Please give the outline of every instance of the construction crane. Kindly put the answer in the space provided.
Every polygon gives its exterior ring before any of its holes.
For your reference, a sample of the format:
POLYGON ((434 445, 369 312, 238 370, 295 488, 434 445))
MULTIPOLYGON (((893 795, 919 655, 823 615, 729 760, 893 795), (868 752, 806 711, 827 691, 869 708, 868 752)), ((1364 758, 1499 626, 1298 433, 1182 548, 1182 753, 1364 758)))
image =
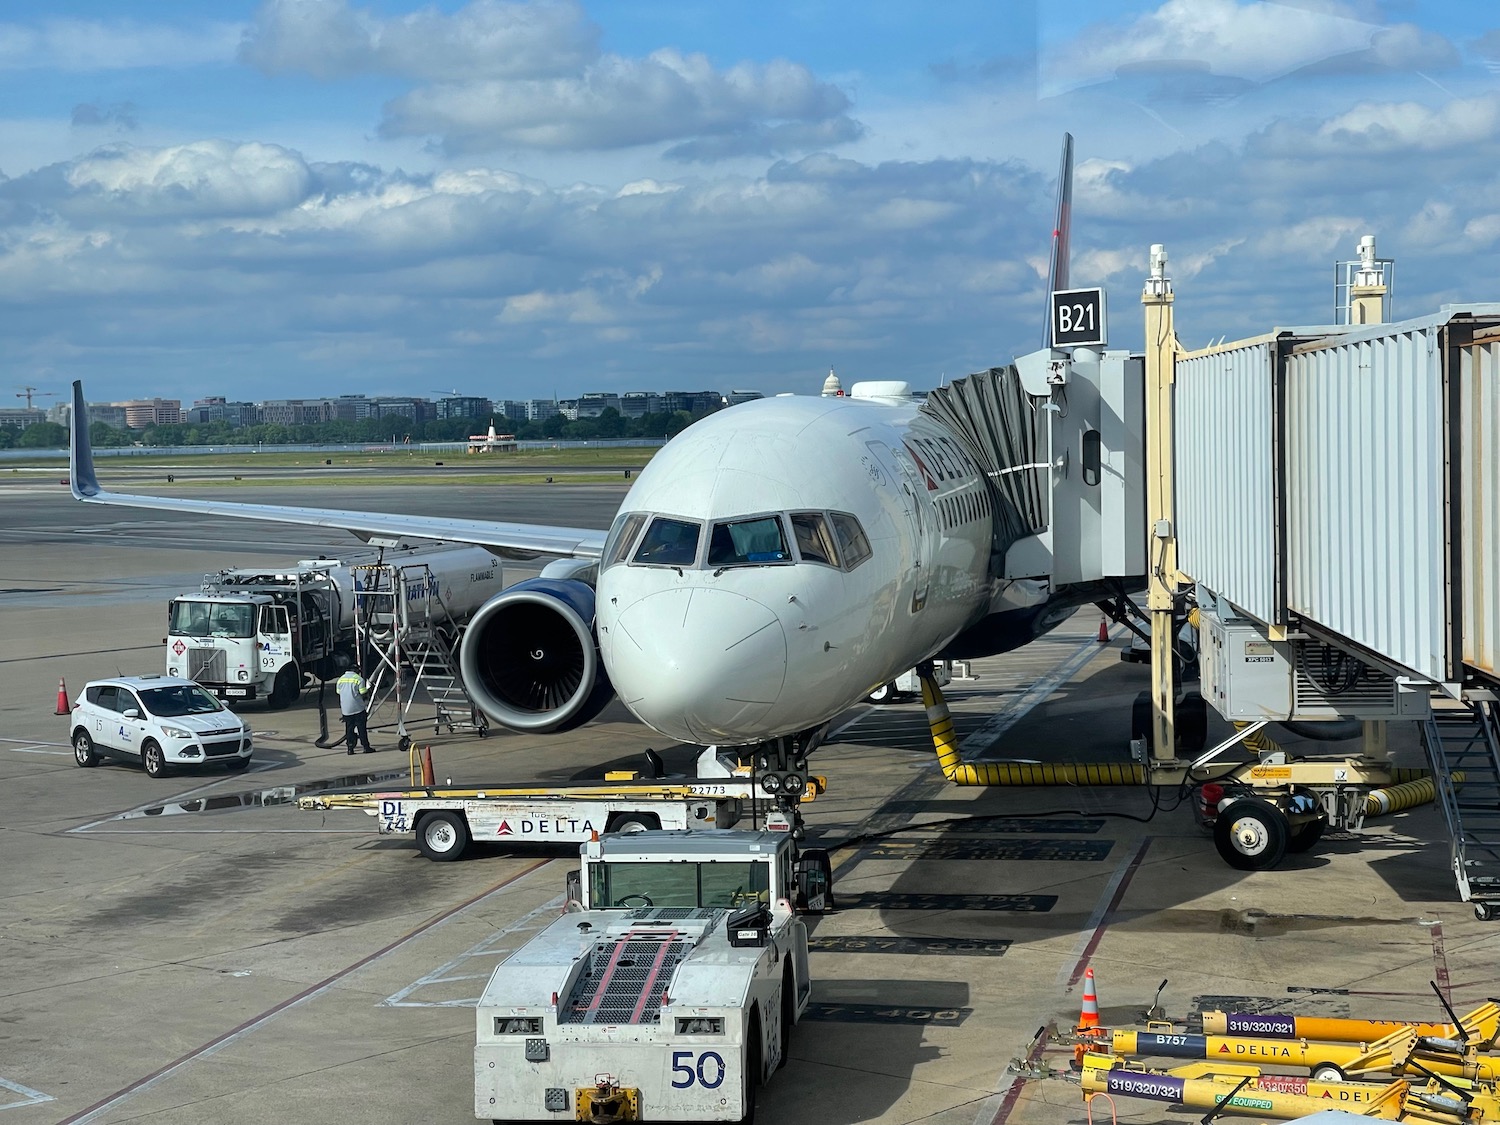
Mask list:
POLYGON ((16 394, 16 397, 26 399, 26 407, 28 410, 33 409, 33 399, 36 397, 55 397, 55 394, 51 392, 45 392, 37 393, 39 388, 29 385, 24 385, 22 392, 16 394))

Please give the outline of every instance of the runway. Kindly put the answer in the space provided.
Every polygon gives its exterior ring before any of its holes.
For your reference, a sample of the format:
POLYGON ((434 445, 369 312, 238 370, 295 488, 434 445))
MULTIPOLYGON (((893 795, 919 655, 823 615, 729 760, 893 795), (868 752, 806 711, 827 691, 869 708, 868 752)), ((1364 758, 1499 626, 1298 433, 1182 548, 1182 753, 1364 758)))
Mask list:
MULTIPOLYGON (((258 743, 250 774, 184 773, 156 782, 126 764, 79 770, 68 753, 66 720, 51 714, 60 675, 75 694, 93 676, 161 670, 166 600, 220 567, 338 553, 360 544, 334 532, 79 505, 58 485, 0 482, 0 675, 0 1116, 7 1125, 102 1123, 472 1122, 473 1001, 493 965, 552 915, 574 857, 569 850, 484 844, 464 863, 430 864, 407 838, 381 838, 358 812, 300 813, 289 795, 351 776, 390 778, 406 768, 389 729, 374 732, 381 754, 355 758, 316 747, 317 710, 306 701, 282 713, 246 706, 258 743)), ((1383 820, 1360 839, 1334 839, 1268 873, 1229 870, 1172 793, 1155 802, 1145 789, 961 790, 943 781, 917 704, 854 708, 813 761, 831 789, 809 808, 812 835, 834 851, 838 911, 813 925, 814 1006, 792 1037, 792 1061, 761 1093, 762 1120, 792 1123, 933 1122, 939 1125, 1069 1125, 1085 1120, 1078 1086, 1011 1073, 1012 1057, 1063 1065, 1066 1055, 1032 1039, 1039 1028, 1072 1026, 1085 967, 1096 970, 1104 1023, 1133 1027, 1165 977, 1164 1006, 1178 1016, 1215 1004, 1313 1015, 1438 1016, 1426 982, 1438 979, 1461 1011, 1496 990, 1492 931, 1455 898, 1437 812, 1429 807, 1383 820)), ((981 661, 947 693, 969 753, 1010 760, 1124 760, 1131 701, 1148 674, 1094 639, 1099 618, 1089 610, 1025 650, 981 661)), ((342 484, 324 491, 269 483, 225 489, 236 499, 606 527, 626 487, 622 484, 484 488, 342 484)), ((667 745, 614 704, 596 724, 564 736, 431 737, 439 779, 461 783, 590 776, 655 748, 681 767, 694 749, 667 745)), ((1160 1120, 1160 1110, 1121 1100, 1121 1119, 1160 1120)))

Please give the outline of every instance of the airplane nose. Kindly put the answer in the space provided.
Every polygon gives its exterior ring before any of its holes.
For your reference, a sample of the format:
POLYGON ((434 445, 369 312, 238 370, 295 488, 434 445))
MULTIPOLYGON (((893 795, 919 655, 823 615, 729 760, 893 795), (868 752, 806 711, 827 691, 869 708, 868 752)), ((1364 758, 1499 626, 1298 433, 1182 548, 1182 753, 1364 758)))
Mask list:
POLYGON ((621 699, 638 718, 660 732, 686 742, 733 745, 754 741, 754 732, 763 728, 762 719, 779 700, 785 680, 788 647, 781 624, 774 612, 760 602, 726 590, 679 588, 655 592, 624 609, 616 623, 611 646, 610 677, 621 699))

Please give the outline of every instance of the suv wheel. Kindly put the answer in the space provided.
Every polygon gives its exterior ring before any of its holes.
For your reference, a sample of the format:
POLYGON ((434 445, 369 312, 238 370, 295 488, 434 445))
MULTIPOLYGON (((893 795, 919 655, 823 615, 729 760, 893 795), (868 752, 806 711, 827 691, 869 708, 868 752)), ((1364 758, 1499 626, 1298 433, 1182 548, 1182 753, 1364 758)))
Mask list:
POLYGON ((147 740, 142 747, 142 756, 144 769, 147 775, 155 779, 160 779, 168 776, 168 769, 162 749, 154 740, 147 740))
POLYGON ((90 735, 84 729, 80 729, 75 732, 72 743, 75 761, 78 766, 86 768, 95 766, 99 760, 90 735))

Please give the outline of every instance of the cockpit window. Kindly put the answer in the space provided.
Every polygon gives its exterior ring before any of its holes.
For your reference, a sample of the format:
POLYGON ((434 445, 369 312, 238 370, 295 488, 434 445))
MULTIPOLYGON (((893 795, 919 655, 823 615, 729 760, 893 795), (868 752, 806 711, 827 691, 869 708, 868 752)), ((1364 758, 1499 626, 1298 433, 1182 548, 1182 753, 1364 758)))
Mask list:
POLYGON ((696 560, 700 525, 693 522, 658 516, 653 519, 632 561, 639 564, 673 566, 692 566, 696 560))
POLYGON ((799 555, 803 562, 812 562, 838 567, 839 556, 832 531, 824 512, 792 512, 790 516, 799 555))
POLYGON ((769 515, 755 518, 714 524, 706 563, 710 566, 715 567, 791 562, 792 558, 785 537, 781 521, 777 516, 769 515))
POLYGON ((849 570, 853 570, 872 555, 872 550, 859 522, 853 515, 835 512, 830 514, 843 559, 844 567, 849 570))
POLYGON ((616 519, 607 537, 603 557, 604 568, 626 561, 647 519, 647 515, 643 513, 621 513, 616 519))

